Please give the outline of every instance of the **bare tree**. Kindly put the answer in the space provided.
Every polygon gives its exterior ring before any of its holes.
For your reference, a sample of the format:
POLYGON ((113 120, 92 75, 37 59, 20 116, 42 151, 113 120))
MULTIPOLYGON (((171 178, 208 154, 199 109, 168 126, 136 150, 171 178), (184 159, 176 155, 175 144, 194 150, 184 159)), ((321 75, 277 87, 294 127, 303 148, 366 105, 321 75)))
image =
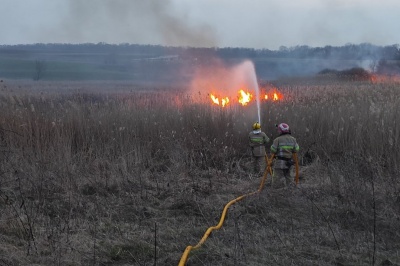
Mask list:
POLYGON ((47 66, 45 61, 41 60, 36 60, 35 63, 35 74, 33 79, 36 80, 40 80, 42 78, 47 66))

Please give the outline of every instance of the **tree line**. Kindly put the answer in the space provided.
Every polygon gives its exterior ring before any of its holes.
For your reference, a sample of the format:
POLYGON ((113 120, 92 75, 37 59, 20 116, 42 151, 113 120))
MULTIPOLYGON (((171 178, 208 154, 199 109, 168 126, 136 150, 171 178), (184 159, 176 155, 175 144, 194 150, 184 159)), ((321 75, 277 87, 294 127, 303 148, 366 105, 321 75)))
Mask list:
POLYGON ((324 47, 312 47, 305 45, 301 45, 290 47, 282 46, 277 50, 236 47, 205 47, 201 48, 195 47, 177 47, 157 45, 147 45, 123 43, 121 44, 109 44, 101 42, 97 43, 69 44, 67 43, 52 43, 46 44, 42 43, 32 44, 4 45, 0 45, 0 54, 13 54, 36 53, 46 52, 47 53, 55 53, 59 52, 68 53, 129 53, 140 54, 163 55, 198 56, 208 56, 215 55, 223 59, 236 58, 247 58, 251 59, 260 57, 265 58, 305 58, 363 60, 367 59, 376 60, 400 60, 400 44, 384 46, 379 46, 367 43, 357 44, 347 44, 343 46, 332 46, 328 45, 324 47))

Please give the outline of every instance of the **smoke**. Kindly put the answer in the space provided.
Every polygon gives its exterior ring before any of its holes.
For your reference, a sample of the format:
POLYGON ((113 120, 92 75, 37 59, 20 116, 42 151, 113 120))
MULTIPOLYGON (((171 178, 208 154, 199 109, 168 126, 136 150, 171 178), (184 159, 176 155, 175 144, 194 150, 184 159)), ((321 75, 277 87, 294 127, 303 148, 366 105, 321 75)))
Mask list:
POLYGON ((216 58, 211 59, 207 64, 198 68, 192 80, 190 88, 192 96, 198 94, 201 96, 200 100, 211 104, 211 94, 222 102, 222 99, 229 98, 229 106, 237 104, 241 96, 238 92, 241 90, 252 95, 252 102, 256 101, 256 104, 249 104, 246 109, 241 109, 241 114, 245 122, 246 121, 261 121, 260 106, 259 98, 260 94, 257 79, 253 62, 247 60, 234 65, 228 65, 216 58))
POLYGON ((169 0, 131 0, 127 1, 115 0, 104 0, 100 1, 96 0, 69 0, 66 8, 67 14, 61 21, 59 25, 55 25, 45 33, 53 35, 55 39, 68 41, 73 40, 80 42, 132 43, 141 44, 159 44, 169 46, 213 47, 217 45, 217 40, 216 35, 210 26, 203 24, 192 24, 190 17, 175 9, 173 3, 169 0))
POLYGON ((198 67, 195 72, 190 87, 193 93, 201 92, 210 93, 218 97, 223 97, 236 98, 238 95, 238 91, 242 89, 251 92, 254 96, 257 92, 258 86, 256 79, 254 67, 253 63, 249 61, 245 61, 239 64, 233 66, 224 64, 221 60, 214 58, 208 64, 198 67))
POLYGON ((350 1, 340 0, 328 0, 324 1, 314 0, 286 1, 260 0, 249 1, 209 0, 71 0, 64 1, 44 0, 28 1, 24 0, 0 0, 3 13, 0 17, 0 28, 2 32, 2 43, 6 44, 47 42, 60 43, 84 43, 91 42, 155 44, 179 46, 228 47, 244 47, 277 49, 281 46, 309 45, 315 47, 330 45, 339 46, 349 43, 373 43, 377 45, 387 45, 399 43, 398 29, 400 1, 396 0, 375 1, 355 0, 350 1))

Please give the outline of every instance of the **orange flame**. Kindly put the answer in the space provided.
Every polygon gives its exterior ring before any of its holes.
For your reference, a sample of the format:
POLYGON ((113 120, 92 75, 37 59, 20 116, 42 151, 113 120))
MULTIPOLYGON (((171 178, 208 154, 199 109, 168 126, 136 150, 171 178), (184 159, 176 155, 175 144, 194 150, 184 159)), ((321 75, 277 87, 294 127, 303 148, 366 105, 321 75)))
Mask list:
MULTIPOLYGON (((226 107, 229 104, 231 104, 233 96, 232 95, 223 97, 218 96, 219 93, 213 94, 210 93, 209 95, 211 99, 212 103, 222 107, 226 107)), ((253 95, 244 88, 245 89, 240 89, 238 92, 239 96, 237 98, 237 102, 241 104, 243 106, 247 106, 254 99, 253 95)), ((279 101, 283 99, 283 95, 275 88, 274 89, 268 92, 263 93, 261 99, 262 100, 264 100, 279 101)), ((236 101, 234 98, 234 102, 236 103, 236 101)))
POLYGON ((210 94, 210 97, 213 103, 218 105, 222 105, 220 106, 224 107, 229 103, 229 99, 228 97, 222 98, 221 99, 221 104, 219 98, 216 97, 212 94, 210 94))
POLYGON ((265 94, 263 98, 265 100, 267 100, 272 99, 270 100, 275 101, 282 100, 283 99, 283 95, 278 91, 276 89, 272 92, 268 93, 265 94))
POLYGON ((222 106, 225 107, 229 102, 229 98, 227 97, 223 98, 222 97, 221 102, 222 106))
POLYGON ((219 99, 217 98, 212 94, 210 94, 210 99, 211 97, 212 102, 218 105, 219 105, 219 99))
POLYGON ((238 101, 244 106, 248 104, 252 98, 252 96, 248 91, 247 93, 242 90, 241 89, 238 93, 240 94, 239 99, 238 101))

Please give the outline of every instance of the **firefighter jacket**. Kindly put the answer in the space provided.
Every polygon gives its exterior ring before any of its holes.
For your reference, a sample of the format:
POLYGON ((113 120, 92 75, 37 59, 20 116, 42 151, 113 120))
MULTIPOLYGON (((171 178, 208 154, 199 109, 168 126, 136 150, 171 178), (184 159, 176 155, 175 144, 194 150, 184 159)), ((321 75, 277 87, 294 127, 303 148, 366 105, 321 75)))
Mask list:
POLYGON ((252 155, 256 157, 261 157, 265 156, 266 152, 265 148, 270 139, 268 137, 265 133, 260 130, 254 130, 249 133, 249 144, 251 148, 252 152, 252 155))
POLYGON ((272 145, 270 149, 272 154, 275 154, 275 158, 276 160, 274 166, 275 168, 282 169, 286 169, 290 168, 290 163, 292 158, 292 154, 298 152, 299 150, 299 146, 295 138, 293 137, 288 133, 284 134, 282 134, 274 140, 272 145))

